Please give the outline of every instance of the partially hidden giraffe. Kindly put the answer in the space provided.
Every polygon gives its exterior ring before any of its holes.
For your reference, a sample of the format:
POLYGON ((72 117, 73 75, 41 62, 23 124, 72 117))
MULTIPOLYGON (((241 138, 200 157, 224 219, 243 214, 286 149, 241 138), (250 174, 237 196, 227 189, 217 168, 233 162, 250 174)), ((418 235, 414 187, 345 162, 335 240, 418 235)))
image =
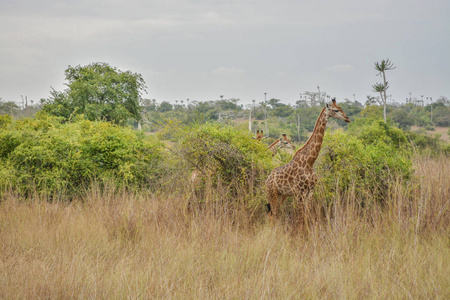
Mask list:
POLYGON ((289 148, 293 150, 295 150, 295 147, 287 137, 286 134, 282 134, 282 137, 278 139, 269 146, 268 146, 267 150, 272 153, 272 156, 275 156, 277 153, 277 149, 282 148, 289 148))
POLYGON ((297 150, 290 162, 273 170, 270 174, 266 181, 266 193, 268 198, 268 202, 267 206, 269 213, 273 218, 277 218, 281 206, 287 196, 293 196, 298 205, 312 195, 313 189, 317 181, 317 176, 314 171, 313 166, 319 154, 323 140, 327 122, 330 117, 343 120, 348 123, 350 120, 342 109, 336 103, 334 97, 331 105, 326 105, 322 110, 316 122, 313 133, 303 147, 297 150))
POLYGON ((260 130, 257 130, 255 139, 258 141, 262 141, 261 140, 263 137, 263 130, 259 131, 260 130))
MULTIPOLYGON (((193 188, 195 190, 200 189, 203 184, 201 183, 204 182, 206 178, 210 178, 217 172, 212 169, 205 166, 201 167, 197 166, 191 173, 189 177, 189 182, 193 188)), ((256 130, 256 136, 252 138, 258 141, 260 141, 264 138, 264 134, 263 130, 256 130)))

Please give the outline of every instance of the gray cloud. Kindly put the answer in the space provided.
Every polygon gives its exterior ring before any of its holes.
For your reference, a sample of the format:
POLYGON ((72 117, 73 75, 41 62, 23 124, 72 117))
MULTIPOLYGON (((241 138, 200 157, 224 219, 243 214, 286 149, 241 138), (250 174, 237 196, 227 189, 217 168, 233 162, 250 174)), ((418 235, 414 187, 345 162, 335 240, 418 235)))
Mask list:
POLYGON ((352 98, 354 93, 362 101, 371 91, 371 85, 378 80, 373 69, 373 62, 389 57, 398 68, 388 74, 393 98, 402 101, 410 94, 431 96, 450 95, 450 60, 447 53, 450 45, 450 26, 446 12, 450 11, 449 1, 441 0, 432 2, 414 1, 290 1, 233 1, 180 0, 158 1, 30 1, 4 1, 0 2, 0 64, 0 98, 18 101, 21 94, 36 99, 48 97, 51 86, 63 90, 64 72, 68 65, 83 65, 95 61, 104 61, 123 70, 131 70, 142 74, 149 87, 147 97, 172 101, 185 98, 201 100, 216 99, 220 96, 241 98, 245 102, 263 99, 264 92, 285 102, 294 102, 300 92, 316 89, 317 84, 323 90, 339 98, 352 98))

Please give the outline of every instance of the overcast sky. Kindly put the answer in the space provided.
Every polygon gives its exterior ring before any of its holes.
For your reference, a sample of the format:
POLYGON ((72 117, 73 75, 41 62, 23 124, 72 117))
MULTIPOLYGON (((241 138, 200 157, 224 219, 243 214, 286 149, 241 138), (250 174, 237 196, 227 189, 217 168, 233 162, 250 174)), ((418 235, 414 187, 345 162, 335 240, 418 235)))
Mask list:
POLYGON ((343 1, 321 0, 251 0, 130 0, 126 1, 48 0, 0 0, 0 97, 5 101, 21 102, 21 94, 34 101, 49 97, 51 88, 64 90, 64 72, 68 66, 86 65, 92 62, 105 62, 124 71, 128 70, 141 74, 149 88, 145 98, 155 99, 159 102, 189 99, 203 101, 225 98, 239 98, 244 105, 253 100, 262 101, 266 92, 267 99, 276 98, 285 103, 294 103, 304 91, 317 91, 317 87, 340 100, 347 98, 364 102, 367 95, 377 96, 371 90, 374 83, 381 81, 373 67, 375 61, 389 58, 398 68, 387 73, 390 87, 388 91, 396 101, 404 102, 411 92, 413 97, 429 97, 450 96, 450 0, 421 1, 417 0, 349 0, 343 1))

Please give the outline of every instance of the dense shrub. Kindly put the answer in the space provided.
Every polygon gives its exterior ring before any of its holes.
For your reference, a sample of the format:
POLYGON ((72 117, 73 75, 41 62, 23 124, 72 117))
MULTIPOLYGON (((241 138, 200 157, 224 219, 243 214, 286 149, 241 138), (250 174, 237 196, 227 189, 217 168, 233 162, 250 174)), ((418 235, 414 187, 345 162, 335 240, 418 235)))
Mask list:
POLYGON ((0 128, 1 128, 9 124, 11 124, 13 119, 12 118, 10 115, 6 114, 7 115, 0 115, 0 128))
POLYGON ((94 122, 80 119, 71 123, 61 124, 55 117, 51 117, 43 113, 39 113, 35 119, 23 119, 3 126, 0 135, 0 189, 10 188, 15 191, 26 195, 33 191, 53 197, 64 195, 71 197, 83 191, 84 187, 94 181, 104 184, 108 182, 113 183, 117 186, 130 186, 151 187, 162 172, 163 153, 159 142, 154 139, 125 127, 121 127, 105 122, 94 122))
POLYGON ((382 120, 377 119, 373 120, 357 119, 349 125, 349 134, 355 136, 363 142, 367 144, 371 144, 384 143, 391 145, 397 148, 405 148, 409 147, 407 138, 403 131, 403 130, 390 125, 382 120))
POLYGON ((201 125, 197 124, 190 126, 182 126, 178 123, 169 123, 160 134, 161 138, 169 139, 174 142, 173 151, 176 155, 176 158, 182 161, 191 169, 196 169, 205 175, 210 174, 214 174, 213 178, 225 184, 230 186, 230 191, 235 191, 241 187, 261 183, 264 179, 264 174, 273 167, 272 156, 266 151, 267 146, 261 142, 252 139, 252 136, 245 131, 228 125, 206 123, 201 125))
MULTIPOLYGON (((41 112, 31 119, 14 120, 8 116, 0 116, 0 192, 8 188, 25 195, 35 191, 53 197, 72 197, 82 192, 85 187, 95 182, 101 184, 112 183, 116 186, 128 186, 144 188, 159 187, 163 181, 166 187, 181 186, 178 182, 188 183, 189 172, 195 169, 210 177, 210 187, 227 186, 231 200, 238 190, 253 197, 249 191, 256 188, 263 194, 264 180, 273 168, 292 159, 290 154, 284 153, 275 159, 267 152, 267 140, 259 142, 253 139, 246 129, 247 124, 232 126, 221 123, 208 123, 202 120, 188 126, 173 120, 163 120, 166 124, 156 136, 147 136, 130 128, 117 126, 110 123, 89 121, 80 116, 74 116, 70 122, 63 124, 60 119, 41 112), (163 151, 162 140, 166 140, 171 151, 163 151), (159 180, 166 174, 164 181, 159 180)), ((355 192, 364 206, 369 198, 382 201, 391 184, 399 177, 406 183, 412 171, 409 157, 415 151, 450 152, 450 147, 443 147, 438 138, 407 132, 374 118, 369 117, 354 120, 345 133, 339 130, 332 134, 327 131, 321 154, 316 165, 322 188, 315 188, 330 202, 337 193, 355 192)), ((286 133, 287 123, 281 123, 272 132, 286 133)), ((262 196, 256 201, 262 201, 266 198, 262 196)), ((288 134, 296 130, 295 125, 288 134)))
POLYGON ((450 144, 445 142, 441 141, 439 135, 431 136, 426 134, 426 131, 423 133, 409 131, 404 133, 405 134, 413 149, 417 152, 428 154, 433 156, 437 156, 443 154, 449 156, 450 154, 450 144))
MULTIPOLYGON (((413 152, 408 137, 402 130, 378 120, 362 120, 347 132, 338 130, 333 133, 327 130, 319 159, 315 165, 320 179, 319 186, 316 190, 316 196, 331 203, 336 200, 336 193, 355 193, 361 205, 368 205, 370 201, 375 200, 383 203, 390 188, 400 179, 402 183, 407 183, 412 173, 410 156, 413 152)), ((234 127, 215 124, 211 124, 188 126, 178 126, 173 123, 160 133, 175 142, 178 156, 185 160, 191 168, 196 168, 205 172, 211 171, 218 175, 221 181, 230 185, 249 182, 250 177, 253 183, 263 189, 265 179, 277 163, 267 154, 266 145, 251 139, 245 130, 238 130, 234 127), (259 174, 248 172, 258 170, 259 174)), ((283 162, 287 162, 293 157, 289 155, 283 162)))
POLYGON ((356 194, 356 198, 360 200, 360 205, 366 205, 367 199, 374 199, 383 202, 391 185, 399 178, 405 179, 402 181, 406 183, 412 173, 411 162, 409 158, 408 152, 400 151, 396 146, 396 142, 390 142, 386 132, 378 135, 378 139, 370 142, 364 139, 360 139, 355 136, 339 131, 332 134, 327 130, 322 150, 323 152, 317 163, 317 167, 325 198, 329 201, 334 198, 336 191, 343 193, 351 192, 356 194))
POLYGON ((425 129, 420 129, 421 132, 404 131, 401 129, 396 127, 392 124, 383 122, 382 120, 376 119, 370 119, 361 118, 356 120, 349 125, 348 133, 356 137, 365 143, 374 144, 381 142, 394 146, 397 151, 423 153, 435 155, 443 154, 450 155, 449 144, 444 142, 437 136, 434 137, 427 135, 425 129))
POLYGON ((402 182, 407 182, 412 172, 410 157, 413 152, 413 148, 407 134, 402 130, 376 118, 358 119, 351 123, 346 133, 338 131, 333 134, 327 133, 324 140, 324 152, 330 155, 323 155, 319 163, 319 168, 324 186, 326 197, 331 197, 337 189, 341 192, 348 192, 350 188, 356 194, 362 205, 366 204, 367 199, 374 199, 383 202, 387 192, 396 179, 403 178, 402 182))

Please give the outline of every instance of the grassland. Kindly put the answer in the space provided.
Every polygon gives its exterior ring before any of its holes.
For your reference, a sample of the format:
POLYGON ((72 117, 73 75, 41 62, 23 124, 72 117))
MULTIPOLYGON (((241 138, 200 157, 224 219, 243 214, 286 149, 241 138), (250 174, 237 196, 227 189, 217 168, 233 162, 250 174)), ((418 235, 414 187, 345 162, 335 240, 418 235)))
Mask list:
MULTIPOLYGON (((448 134, 449 128, 450 127, 436 127, 438 126, 434 127, 434 130, 427 130, 426 133, 427 135, 432 136, 436 136, 437 134, 440 136, 440 140, 444 141, 445 142, 449 142, 450 140, 450 135, 448 134)), ((412 126, 411 129, 413 131, 419 131, 420 127, 414 126, 412 126)))
POLYGON ((175 192, 139 193, 93 188, 84 198, 69 203, 50 203, 31 196, 27 201, 12 194, 5 195, 0 204, 0 299, 54 298, 59 299, 83 298, 110 299, 132 298, 137 299, 163 298, 186 299, 204 299, 209 298, 232 299, 276 298, 285 299, 450 299, 450 162, 448 158, 416 157, 414 161, 415 172, 412 181, 406 185, 393 182, 385 205, 374 205, 361 209, 351 193, 336 197, 334 206, 325 210, 319 200, 308 203, 309 218, 306 226, 298 230, 285 219, 274 225, 267 221, 263 211, 250 209, 238 199, 234 204, 216 202, 200 207, 189 207, 187 197, 175 192))

